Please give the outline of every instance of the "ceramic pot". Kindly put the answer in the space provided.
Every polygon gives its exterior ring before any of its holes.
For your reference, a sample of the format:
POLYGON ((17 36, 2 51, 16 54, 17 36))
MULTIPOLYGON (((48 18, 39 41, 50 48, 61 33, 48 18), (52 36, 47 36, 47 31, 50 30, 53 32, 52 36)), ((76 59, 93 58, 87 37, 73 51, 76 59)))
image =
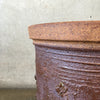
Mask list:
POLYGON ((37 100, 100 100, 100 21, 75 21, 71 22, 66 22, 50 23, 35 25, 30 26, 29 29, 29 35, 35 45, 36 53, 36 69, 37 89, 37 100))

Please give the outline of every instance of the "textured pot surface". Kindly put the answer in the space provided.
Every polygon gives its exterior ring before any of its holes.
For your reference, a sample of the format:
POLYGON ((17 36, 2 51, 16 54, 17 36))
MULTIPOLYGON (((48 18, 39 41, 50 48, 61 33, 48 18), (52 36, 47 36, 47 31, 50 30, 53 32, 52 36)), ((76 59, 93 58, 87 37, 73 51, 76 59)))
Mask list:
POLYGON ((37 100, 100 100, 100 21, 80 21, 76 22, 68 22, 50 23, 46 24, 34 25, 29 27, 29 34, 31 39, 33 39, 35 45, 36 51, 36 69, 37 89, 37 100))

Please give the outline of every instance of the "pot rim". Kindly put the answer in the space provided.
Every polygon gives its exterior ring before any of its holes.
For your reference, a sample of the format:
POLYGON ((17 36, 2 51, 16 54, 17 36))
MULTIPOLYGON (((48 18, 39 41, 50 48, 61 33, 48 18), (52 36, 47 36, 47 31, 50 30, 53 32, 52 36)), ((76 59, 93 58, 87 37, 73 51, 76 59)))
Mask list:
POLYGON ((100 42, 100 21, 69 21, 67 22, 62 22, 46 23, 42 24, 32 25, 28 27, 29 33, 30 38, 34 40, 45 40, 60 41, 83 41, 84 43, 84 41, 88 42, 86 41, 93 42, 100 42))

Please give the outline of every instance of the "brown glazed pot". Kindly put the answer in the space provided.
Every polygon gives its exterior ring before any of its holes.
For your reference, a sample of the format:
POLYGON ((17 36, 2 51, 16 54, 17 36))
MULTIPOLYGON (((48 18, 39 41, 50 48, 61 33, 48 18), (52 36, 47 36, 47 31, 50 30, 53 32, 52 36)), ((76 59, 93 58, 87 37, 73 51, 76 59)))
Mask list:
POLYGON ((37 89, 37 100, 100 100, 100 21, 75 21, 73 22, 66 22, 50 23, 35 25, 30 26, 29 29, 29 34, 31 39, 33 39, 33 43, 35 44, 36 52, 36 69, 37 89))

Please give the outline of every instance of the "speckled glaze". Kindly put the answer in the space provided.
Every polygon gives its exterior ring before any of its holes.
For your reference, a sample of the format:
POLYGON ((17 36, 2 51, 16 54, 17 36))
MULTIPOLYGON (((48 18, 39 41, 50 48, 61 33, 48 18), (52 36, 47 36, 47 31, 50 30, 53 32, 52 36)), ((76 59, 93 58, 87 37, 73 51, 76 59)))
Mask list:
POLYGON ((36 51, 36 70, 37 90, 37 100, 100 100, 100 21, 79 21, 75 22, 68 22, 52 23, 36 25, 33 25, 29 27, 29 34, 31 39, 33 39, 35 45, 36 51))

